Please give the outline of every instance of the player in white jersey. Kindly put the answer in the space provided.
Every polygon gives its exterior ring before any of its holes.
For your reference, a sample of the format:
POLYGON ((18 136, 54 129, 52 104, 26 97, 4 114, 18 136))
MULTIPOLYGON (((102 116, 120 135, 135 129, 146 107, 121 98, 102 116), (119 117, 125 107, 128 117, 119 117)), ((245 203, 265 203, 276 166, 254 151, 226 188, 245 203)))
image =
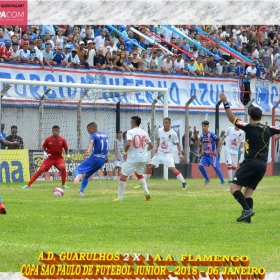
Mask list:
POLYGON ((244 153, 244 151, 245 133, 243 131, 236 127, 229 127, 225 135, 225 144, 226 142, 225 149, 225 159, 227 166, 228 177, 229 179, 229 183, 233 180, 237 167, 238 160, 238 156, 239 148, 241 148, 241 153, 244 153))
POLYGON ((130 176, 136 171, 136 175, 138 178, 139 182, 142 187, 145 194, 146 200, 150 200, 150 195, 147 186, 145 178, 143 174, 148 157, 148 151, 153 148, 150 137, 147 135, 149 134, 138 126, 141 124, 141 118, 137 116, 133 116, 131 119, 131 127, 133 128, 127 131, 127 140, 124 149, 124 153, 123 155, 125 162, 122 168, 119 181, 118 198, 112 201, 122 201, 124 192, 126 185, 126 179, 130 176))
POLYGON ((182 149, 176 132, 170 128, 171 124, 171 118, 163 118, 163 128, 159 128, 158 131, 157 148, 156 146, 155 154, 151 160, 151 161, 147 168, 145 176, 146 181, 151 177, 153 168, 158 166, 162 163, 170 169, 178 180, 182 183, 183 189, 186 190, 188 186, 180 171, 175 168, 175 164, 173 154, 173 146, 177 146, 178 151, 180 160, 183 160, 182 149))
POLYGON ((119 176, 121 171, 122 165, 123 167, 124 160, 123 156, 124 150, 123 135, 122 131, 119 131, 117 134, 117 139, 114 140, 114 151, 115 155, 114 162, 114 175, 119 176))

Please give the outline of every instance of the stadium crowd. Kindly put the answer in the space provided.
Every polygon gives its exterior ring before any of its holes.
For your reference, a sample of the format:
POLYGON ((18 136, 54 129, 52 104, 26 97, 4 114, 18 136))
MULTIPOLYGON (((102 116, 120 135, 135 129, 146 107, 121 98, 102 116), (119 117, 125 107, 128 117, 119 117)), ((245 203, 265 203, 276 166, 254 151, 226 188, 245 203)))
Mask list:
POLYGON ((246 105, 250 97, 250 78, 268 79, 274 82, 280 78, 280 25, 251 26, 243 25, 213 25, 197 26, 202 30, 206 32, 206 36, 196 31, 195 26, 173 26, 199 45, 204 46, 204 50, 188 42, 187 38, 182 39, 178 34, 163 26, 155 25, 140 26, 120 25, 114 27, 103 25, 51 25, 5 26, 1 25, 0 30, 0 62, 12 62, 35 63, 40 64, 42 68, 46 66, 52 68, 56 66, 77 68, 82 67, 90 68, 95 67, 102 69, 116 69, 123 72, 127 71, 158 72, 169 74, 182 74, 198 76, 237 76, 243 78, 245 95, 243 101, 246 105), (229 48, 252 60, 251 65, 234 57, 220 48, 220 42, 226 44, 229 48), (212 53, 206 53, 205 48, 212 53), (215 43, 210 39, 216 39, 215 43))

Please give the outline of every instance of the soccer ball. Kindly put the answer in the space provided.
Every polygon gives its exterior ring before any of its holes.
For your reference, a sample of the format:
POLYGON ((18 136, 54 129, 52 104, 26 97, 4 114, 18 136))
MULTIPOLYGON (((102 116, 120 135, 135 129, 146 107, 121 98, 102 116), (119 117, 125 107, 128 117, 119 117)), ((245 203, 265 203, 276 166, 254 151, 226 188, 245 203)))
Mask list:
POLYGON ((55 188, 53 191, 53 196, 58 197, 65 195, 64 194, 64 192, 62 188, 55 188))

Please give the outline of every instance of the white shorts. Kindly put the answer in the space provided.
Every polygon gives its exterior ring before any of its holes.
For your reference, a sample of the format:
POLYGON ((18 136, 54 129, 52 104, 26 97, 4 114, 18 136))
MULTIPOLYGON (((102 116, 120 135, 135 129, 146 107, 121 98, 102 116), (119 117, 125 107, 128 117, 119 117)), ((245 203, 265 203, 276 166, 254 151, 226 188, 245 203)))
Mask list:
POLYGON ((146 164, 146 160, 144 161, 135 161, 135 159, 127 159, 126 163, 125 161, 122 168, 121 173, 127 177, 131 176, 134 172, 135 170, 138 175, 139 175, 143 174, 145 169, 146 164))
POLYGON ((168 168, 172 167, 176 167, 175 166, 174 158, 172 154, 167 154, 163 155, 158 153, 154 155, 150 162, 150 164, 155 165, 153 166, 158 167, 161 163, 168 167, 168 168))
POLYGON ((124 162, 125 161, 114 161, 114 167, 120 167, 121 168, 123 166, 124 162))
POLYGON ((238 154, 235 154, 231 153, 227 150, 225 150, 225 163, 228 165, 232 165, 233 167, 237 167, 238 159, 238 154))

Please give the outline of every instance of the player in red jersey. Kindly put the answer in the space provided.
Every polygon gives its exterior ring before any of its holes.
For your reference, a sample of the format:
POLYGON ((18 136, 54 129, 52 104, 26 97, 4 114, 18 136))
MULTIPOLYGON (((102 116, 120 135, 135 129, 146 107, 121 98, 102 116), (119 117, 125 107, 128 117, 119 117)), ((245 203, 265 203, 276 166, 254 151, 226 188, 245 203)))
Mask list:
POLYGON ((54 166, 61 171, 62 188, 70 188, 65 185, 66 181, 66 168, 64 160, 62 155, 63 149, 65 150, 67 159, 71 159, 69 152, 68 145, 65 138, 59 135, 60 131, 60 127, 56 125, 52 127, 52 136, 47 137, 42 147, 44 152, 44 160, 41 165, 39 169, 32 177, 28 183, 21 188, 25 189, 29 188, 34 181, 43 173, 48 171, 52 166, 54 166))

